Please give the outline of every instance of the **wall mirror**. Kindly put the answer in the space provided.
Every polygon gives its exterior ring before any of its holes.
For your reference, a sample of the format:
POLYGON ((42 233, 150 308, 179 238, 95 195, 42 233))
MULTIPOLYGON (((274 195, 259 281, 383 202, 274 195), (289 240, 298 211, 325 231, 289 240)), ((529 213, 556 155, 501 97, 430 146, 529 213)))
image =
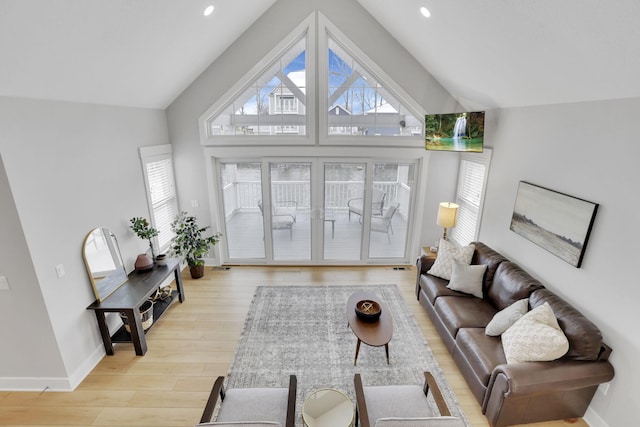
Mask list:
POLYGON ((83 242, 83 258, 93 289, 95 296, 98 301, 102 301, 127 281, 128 278, 124 266, 116 237, 108 228, 95 228, 88 233, 83 242))

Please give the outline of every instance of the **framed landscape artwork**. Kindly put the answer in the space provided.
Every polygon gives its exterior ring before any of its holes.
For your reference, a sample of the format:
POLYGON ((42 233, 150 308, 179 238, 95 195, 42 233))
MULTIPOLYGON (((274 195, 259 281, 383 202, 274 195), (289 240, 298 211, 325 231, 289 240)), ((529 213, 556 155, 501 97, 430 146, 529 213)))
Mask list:
POLYGON ((510 229, 562 259, 576 268, 580 267, 599 204, 587 201, 529 183, 521 180, 518 189, 510 229))

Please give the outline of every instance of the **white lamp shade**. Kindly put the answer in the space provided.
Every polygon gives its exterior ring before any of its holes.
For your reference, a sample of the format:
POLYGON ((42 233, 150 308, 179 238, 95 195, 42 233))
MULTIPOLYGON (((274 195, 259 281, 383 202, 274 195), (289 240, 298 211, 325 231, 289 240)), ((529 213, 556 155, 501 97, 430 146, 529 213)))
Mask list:
POLYGON ((440 202, 439 206, 437 218, 437 224, 442 227, 447 228, 451 228, 455 226, 457 217, 458 205, 454 203, 446 202, 440 202))

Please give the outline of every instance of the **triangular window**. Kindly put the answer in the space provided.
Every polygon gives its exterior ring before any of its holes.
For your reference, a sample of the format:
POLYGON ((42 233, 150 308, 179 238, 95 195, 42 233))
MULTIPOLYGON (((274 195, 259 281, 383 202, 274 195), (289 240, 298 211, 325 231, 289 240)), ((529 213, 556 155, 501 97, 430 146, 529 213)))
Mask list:
POLYGON ((278 145, 332 144, 345 142, 342 138, 349 138, 349 144, 372 145, 399 145, 389 140, 398 137, 407 137, 408 146, 422 146, 424 120, 419 112, 423 109, 399 86, 327 19, 316 11, 306 19, 266 56, 200 117, 202 144, 207 145, 226 145, 254 143, 256 137, 270 137, 263 140, 277 141, 278 145), (382 137, 374 143, 371 137, 382 137), (316 89, 322 94, 319 99, 316 89), (317 131, 316 124, 322 127, 317 131))
POLYGON ((254 80, 218 114, 208 120, 209 132, 210 136, 265 135, 306 135, 307 123, 306 113, 307 109, 306 78, 306 36, 295 43, 254 80))
POLYGON ((328 111, 327 120, 329 136, 418 136, 422 136, 424 121, 417 118, 377 79, 342 46, 329 36, 328 43, 328 111))

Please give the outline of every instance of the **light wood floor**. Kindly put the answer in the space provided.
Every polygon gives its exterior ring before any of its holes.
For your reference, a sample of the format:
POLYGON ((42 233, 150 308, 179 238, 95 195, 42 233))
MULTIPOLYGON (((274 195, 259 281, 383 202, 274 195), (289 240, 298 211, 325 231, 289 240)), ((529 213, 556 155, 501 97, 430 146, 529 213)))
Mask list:
MULTIPOLYGON (((5 426, 192 426, 198 423, 213 382, 217 376, 226 374, 231 364, 255 287, 259 285, 320 285, 397 284, 401 289, 406 302, 418 322, 449 382, 473 427, 487 427, 488 423, 424 311, 414 297, 415 269, 395 270, 390 267, 235 267, 225 270, 207 267, 204 279, 190 280, 188 270, 183 273, 186 300, 182 305, 176 302, 147 334, 148 352, 143 358, 134 355, 132 344, 118 344, 114 356, 106 356, 73 393, 0 392, 0 425, 5 426)), ((538 427, 586 427, 587 423, 581 420, 573 425, 561 421, 528 425, 538 427)))

